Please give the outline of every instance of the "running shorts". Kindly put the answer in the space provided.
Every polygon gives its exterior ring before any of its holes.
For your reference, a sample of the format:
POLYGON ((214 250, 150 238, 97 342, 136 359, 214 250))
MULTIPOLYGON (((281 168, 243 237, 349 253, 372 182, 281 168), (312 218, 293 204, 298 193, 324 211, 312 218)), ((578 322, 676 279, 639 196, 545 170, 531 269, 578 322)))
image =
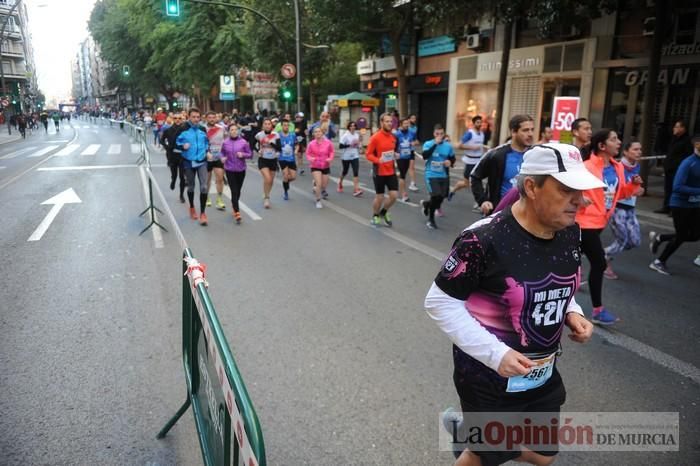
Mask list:
POLYGON ((470 175, 473 169, 476 165, 477 164, 466 164, 464 170, 464 178, 468 180, 470 179, 470 175))
POLYGON ((378 175, 374 175, 373 180, 376 194, 384 194, 386 189, 390 191, 398 191, 398 179, 396 175, 384 175, 382 176, 378 175))
POLYGON ((405 179, 409 168, 411 159, 401 159, 401 158, 397 160, 397 164, 399 169, 399 178, 403 180, 405 179))
POLYGON ((285 161, 279 160, 279 166, 280 170, 283 170, 287 168, 293 170, 297 171, 297 167, 296 162, 285 161))
MULTIPOLYGON (((549 412, 558 417, 560 410, 566 399, 566 392, 560 375, 555 366, 552 376, 545 384, 537 388, 521 392, 506 392, 507 379, 502 377, 484 365, 465 354, 457 347, 453 345, 453 352, 455 360, 455 369, 453 375, 454 384, 460 399, 461 410, 466 413, 471 412, 549 412), (472 361, 467 362, 467 358, 472 361)), ((499 465, 521 456, 519 451, 472 451, 481 458, 482 466, 499 465)), ((538 451, 534 452, 546 456, 555 456, 558 451, 538 451)))
POLYGON ((312 166, 311 171, 312 172, 320 172, 324 175, 329 175, 330 173, 330 168, 313 168, 312 166))
POLYGON ((207 170, 211 172, 214 168, 219 168, 224 169, 224 166, 221 160, 216 160, 212 161, 208 161, 207 164, 207 170))
POLYGON ((447 178, 431 178, 425 181, 427 181, 426 185, 431 196, 435 196, 439 195, 443 197, 447 197, 449 190, 449 182, 447 178))
POLYGON ((277 171, 278 165, 278 161, 275 157, 275 159, 267 159, 259 156, 258 161, 258 167, 260 170, 264 168, 268 168, 271 171, 277 171))

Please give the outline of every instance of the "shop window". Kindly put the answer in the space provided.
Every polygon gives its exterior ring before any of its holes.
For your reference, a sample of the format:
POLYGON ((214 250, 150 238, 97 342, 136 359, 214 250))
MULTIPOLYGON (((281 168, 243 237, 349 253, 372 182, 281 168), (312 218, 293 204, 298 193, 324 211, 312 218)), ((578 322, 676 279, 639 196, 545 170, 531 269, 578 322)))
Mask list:
POLYGON ((540 98, 540 89, 541 77, 527 77, 523 78, 512 78, 510 106, 510 116, 518 114, 527 114, 534 117, 537 115, 538 106, 540 98))
POLYGON ((470 79, 476 79, 477 71, 477 56, 462 58, 458 61, 457 78, 458 81, 470 79))
POLYGON ((576 71, 581 70, 582 66, 584 46, 583 42, 578 44, 574 44, 566 45, 564 49, 564 57, 563 62, 562 71, 576 71))
POLYGON ((544 60, 543 73, 553 72, 560 72, 561 66, 562 46, 553 46, 551 47, 545 47, 544 60))

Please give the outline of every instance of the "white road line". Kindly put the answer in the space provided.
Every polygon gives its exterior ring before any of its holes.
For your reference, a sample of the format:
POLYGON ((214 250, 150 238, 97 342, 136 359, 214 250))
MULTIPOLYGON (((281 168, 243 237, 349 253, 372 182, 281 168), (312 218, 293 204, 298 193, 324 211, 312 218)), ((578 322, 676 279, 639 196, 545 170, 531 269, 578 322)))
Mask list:
MULTIPOLYGON (((262 220, 262 217, 260 216, 253 210, 244 203, 239 200, 239 206, 242 211, 253 220, 257 221, 262 220)), ((223 194, 226 197, 231 201, 231 194, 229 186, 225 185, 224 187, 223 194)), ((216 195, 217 194, 214 181, 213 180, 209 192, 210 196, 212 194, 216 195)))
POLYGON ((80 155, 82 156, 95 155, 99 150, 101 146, 100 144, 90 144, 80 155))
POLYGON ((84 129, 89 129, 92 127, 88 125, 85 125, 81 127, 84 129))
MULTIPOLYGON (((152 234, 153 239, 155 248, 163 248, 164 244, 162 234, 160 229, 157 225, 153 225, 150 229, 152 234)), ((149 192, 148 190, 147 177, 143 167, 140 167, 139 174, 141 179, 147 208, 148 206, 149 192)), ((152 213, 154 222, 159 220, 155 211, 154 210, 152 213)))
MULTIPOLYGON (((136 168, 140 165, 132 164, 118 164, 116 165, 96 165, 74 166, 66 166, 44 167, 38 168, 37 171, 62 171, 85 170, 98 170, 109 169, 132 168, 136 168)), ((167 165, 161 164, 155 164, 151 166, 154 167, 161 168, 167 165)))
POLYGON ((55 149, 59 147, 59 145, 50 145, 34 153, 27 156, 29 158, 42 156, 55 149))
POLYGON ((59 143, 68 142, 71 140, 60 140, 56 139, 56 140, 45 141, 42 143, 46 144, 59 143))
POLYGON ((7 168, 4 166, 0 166, 0 170, 5 169, 7 168))
POLYGON ((16 151, 0 156, 0 160, 12 159, 24 153, 29 152, 37 148, 36 146, 32 146, 30 147, 26 147, 16 151))
POLYGON ((108 153, 109 155, 120 154, 121 152, 121 144, 110 144, 109 148, 108 149, 108 153))
POLYGON ((141 147, 139 143, 132 143, 130 146, 132 155, 133 154, 140 154, 141 150, 141 147))
MULTIPOLYGON (((363 191, 366 191, 376 195, 376 191, 372 188, 368 187, 363 183, 359 183, 359 185, 363 191)), ((410 202, 404 202, 399 199, 398 198, 397 202, 406 205, 414 207, 419 207, 419 204, 414 203, 409 201, 410 202)), ((354 186, 352 182, 344 178, 343 182, 343 186, 347 186, 351 187, 354 186)), ((328 176, 330 180, 337 184, 340 179, 332 176, 328 176)), ((389 197, 385 193, 384 198, 389 197)))
POLYGON ((188 247, 187 243, 176 219, 171 210, 167 201, 160 188, 156 178, 150 170, 151 169, 145 169, 141 166, 140 170, 146 173, 152 179, 152 186, 155 192, 158 196, 161 202, 163 211, 168 218, 178 240, 180 245, 180 250, 183 250, 188 247))
POLYGON ((609 330, 605 328, 596 328, 594 334, 596 334, 610 343, 624 348, 642 357, 658 364, 676 373, 689 378, 696 383, 700 385, 700 369, 691 364, 676 358, 644 343, 626 335, 609 330))
POLYGON ((80 144, 69 144, 54 155, 59 156, 67 156, 71 154, 77 150, 80 146, 80 144))
MULTIPOLYGON (((380 227, 375 229, 380 233, 393 239, 430 257, 442 262, 447 254, 429 247, 402 234, 388 228, 380 227)), ((323 205, 348 218, 356 222, 369 228, 375 228, 370 225, 369 218, 362 217, 352 212, 329 201, 323 201, 323 205)), ((310 200, 315 200, 314 196, 295 186, 292 186, 291 189, 310 200)))

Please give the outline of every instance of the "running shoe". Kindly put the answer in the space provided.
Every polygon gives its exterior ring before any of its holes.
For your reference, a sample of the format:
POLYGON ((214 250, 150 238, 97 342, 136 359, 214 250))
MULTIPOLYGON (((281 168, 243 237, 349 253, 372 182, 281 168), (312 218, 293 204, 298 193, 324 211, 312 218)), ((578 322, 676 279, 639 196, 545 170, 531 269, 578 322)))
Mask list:
POLYGON ((414 182, 411 182, 408 188, 408 189, 413 192, 417 192, 420 190, 414 182))
POLYGON ((270 207, 270 202, 269 198, 264 198, 263 205, 265 209, 269 209, 270 207))
POLYGON ((660 239, 660 235, 654 231, 650 231, 649 234, 649 242, 650 240, 649 246, 650 250, 653 255, 656 255, 659 247, 661 243, 660 239))
POLYGON ((212 205, 211 199, 208 197, 207 196, 206 207, 211 207, 212 205))
POLYGON ((700 253, 694 260, 693 262, 695 265, 700 267, 700 253))
POLYGON ((437 209, 436 211, 436 215, 439 217, 444 217, 444 213, 442 209, 437 209))
POLYGON ((202 213, 199 218, 199 221, 200 225, 205 226, 208 224, 208 220, 206 214, 207 213, 202 213))
POLYGON ((431 221, 428 221, 426 224, 427 228, 433 230, 438 228, 435 222, 431 221))
POLYGON ((620 320, 615 315, 603 308, 600 312, 593 314, 592 319, 592 323, 600 325, 612 325, 620 320))
POLYGON ((373 215, 373 216, 370 221, 370 224, 374 226, 379 226, 380 224, 380 217, 377 215, 373 215))
POLYGON ((236 223, 239 224, 241 223, 242 219, 240 212, 233 212, 233 216, 236 223))
MULTIPOLYGON (((466 432, 464 432, 464 427, 463 416, 453 408, 449 407, 441 414, 441 418, 443 427, 451 436, 453 440, 457 438, 457 440, 466 438, 466 432)), ((458 459, 462 452, 453 446, 453 455, 458 459)))
POLYGON ((393 223, 390 215, 387 211, 382 217, 385 225, 388 227, 392 227, 393 223))
POLYGON ((174 190, 176 182, 176 179, 171 179, 170 188, 172 190, 174 190))
POLYGON ((404 202, 404 203, 409 202, 410 199, 409 199, 408 195, 404 194, 404 196, 402 196, 401 201, 404 202))
POLYGON ((287 201, 289 200, 289 196, 287 191, 286 190, 283 194, 283 200, 287 201))
POLYGON ((303 168, 301 168, 299 172, 300 175, 304 175, 305 173, 305 169, 303 168))
POLYGON ((427 217, 429 214, 429 209, 428 202, 425 200, 421 200, 421 204, 423 215, 427 217))
POLYGON ((324 200, 328 198, 328 196, 329 196, 327 191, 325 190, 323 190, 321 194, 323 199, 324 199, 324 200))
POLYGON ((451 191, 448 193, 447 200, 449 203, 453 198, 455 194, 455 192, 451 191))
POLYGON ((221 197, 219 195, 216 200, 216 208, 220 210, 225 210, 225 205, 221 197))
POLYGON ((317 200, 315 204, 315 205, 317 209, 321 209, 323 208, 323 204, 322 204, 321 200, 317 200))
POLYGON ((608 262, 606 268, 604 272, 604 277, 611 280, 615 280, 619 279, 619 277, 614 271, 611 266, 609 262, 608 262))
POLYGON ((656 271, 661 274, 667 275, 671 275, 666 266, 664 263, 657 259, 656 259, 651 263, 649 264, 649 268, 656 271))
POLYGON ((481 209, 478 203, 474 203, 473 207, 472 208, 472 212, 477 213, 481 213, 481 209))
POLYGON ((356 197, 358 197, 362 195, 364 191, 360 189, 353 191, 353 196, 356 197))
POLYGON ((198 216, 194 207, 190 207, 189 209, 189 213, 192 220, 197 220, 198 218, 198 216))
POLYGON ((337 191, 338 193, 342 193, 343 191, 343 187, 341 182, 339 182, 337 187, 337 191))

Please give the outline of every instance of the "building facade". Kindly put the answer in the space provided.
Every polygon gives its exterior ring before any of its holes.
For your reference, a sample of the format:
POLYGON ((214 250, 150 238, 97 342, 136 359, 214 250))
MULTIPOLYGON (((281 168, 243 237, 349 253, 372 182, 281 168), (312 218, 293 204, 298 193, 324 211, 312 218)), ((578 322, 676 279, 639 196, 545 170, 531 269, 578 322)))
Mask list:
POLYGON ((101 57, 99 47, 90 35, 79 44, 76 55, 71 64, 72 80, 72 96, 75 102, 82 108, 88 110, 94 110, 111 108, 117 106, 117 90, 107 85, 108 64, 101 57))
MULTIPOLYGON (((434 123, 443 123, 454 141, 470 127, 472 116, 481 115, 492 131, 495 125, 500 125, 501 141, 490 141, 495 145, 509 137, 508 121, 514 114, 525 113, 534 117, 536 131, 551 125, 555 97, 575 97, 579 99, 578 116, 588 117, 595 128, 608 127, 616 130, 624 140, 640 137, 644 89, 654 29, 654 2, 647 2, 646 7, 616 11, 574 26, 561 24, 548 39, 538 36, 538 24, 524 20, 517 23, 513 36, 504 97, 503 119, 496 114, 498 87, 505 30, 503 26, 491 20, 471 20, 459 38, 438 30, 418 30, 405 58, 410 74, 408 80, 409 112, 418 114, 420 138, 429 138, 434 123)), ((656 88, 656 104, 653 117, 655 152, 662 153, 673 122, 684 118, 691 132, 700 132, 700 3, 693 0, 673 0, 662 50, 661 69, 656 88)), ((392 58, 367 58, 356 65, 362 91, 382 100, 384 110, 398 107, 393 99, 398 95, 392 58)))
POLYGON ((34 111, 38 89, 33 50, 28 25, 28 16, 26 6, 22 3, 16 6, 16 0, 0 0, 0 25, 4 24, 4 28, 0 51, 2 75, 4 79, 4 88, 0 89, 0 93, 15 104, 8 107, 9 112, 34 111))

